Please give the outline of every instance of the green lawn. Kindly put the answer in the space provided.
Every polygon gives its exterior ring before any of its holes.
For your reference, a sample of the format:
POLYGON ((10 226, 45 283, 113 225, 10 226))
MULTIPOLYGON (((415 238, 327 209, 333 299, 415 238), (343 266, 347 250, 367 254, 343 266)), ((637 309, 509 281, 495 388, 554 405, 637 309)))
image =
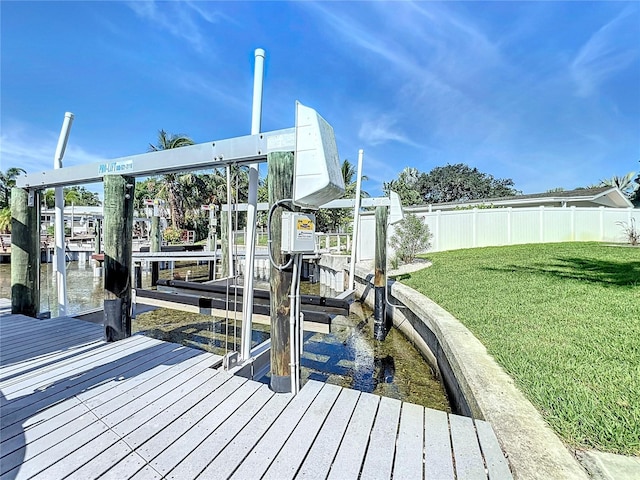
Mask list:
POLYGON ((405 277, 401 281, 425 294, 462 321, 515 380, 517 384, 560 436, 571 446, 593 448, 616 453, 640 455, 640 248, 625 248, 593 243, 563 243, 474 249, 428 254, 433 266, 405 277))

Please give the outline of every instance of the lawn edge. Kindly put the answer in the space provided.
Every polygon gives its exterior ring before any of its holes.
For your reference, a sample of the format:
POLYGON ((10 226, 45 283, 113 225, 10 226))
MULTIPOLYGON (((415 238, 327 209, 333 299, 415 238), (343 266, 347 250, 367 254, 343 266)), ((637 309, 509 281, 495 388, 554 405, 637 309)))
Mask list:
MULTIPOLYGON (((516 386, 513 380, 487 351, 480 341, 456 318, 430 299, 412 288, 395 281, 389 281, 390 302, 404 304, 407 308, 387 307, 387 314, 398 328, 424 353, 426 358, 436 359, 439 371, 450 395, 454 407, 464 414, 488 421, 492 426, 516 478, 537 479, 552 479, 557 478, 588 479, 589 477, 572 453, 549 426, 537 410, 516 386), (424 352, 426 346, 430 351, 424 352)), ((373 301, 372 276, 371 270, 365 266, 356 265, 356 291, 363 301, 371 305, 373 301)))

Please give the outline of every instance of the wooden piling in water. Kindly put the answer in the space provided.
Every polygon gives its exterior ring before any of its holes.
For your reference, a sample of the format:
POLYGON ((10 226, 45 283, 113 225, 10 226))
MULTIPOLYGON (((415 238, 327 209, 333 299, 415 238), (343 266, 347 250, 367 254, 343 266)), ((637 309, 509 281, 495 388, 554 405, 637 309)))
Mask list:
POLYGON ((388 214, 387 207, 383 206, 378 206, 375 211, 376 229, 375 255, 374 266, 375 270, 374 279, 374 291, 375 295, 374 310, 374 336, 376 340, 384 340, 387 334, 386 315, 386 250, 387 220, 388 214))
MULTIPOLYGON (((161 252, 161 238, 162 236, 160 226, 159 216, 154 213, 151 219, 150 244, 150 252, 161 252)), ((151 262, 151 286, 156 286, 159 278, 159 262, 151 262)))
POLYGON ((34 192, 32 202, 33 206, 29 206, 29 191, 13 187, 11 193, 11 308, 12 314, 22 314, 32 317, 38 317, 40 302, 40 205, 38 192, 34 192))
MULTIPOLYGON (((270 388, 276 392, 291 392, 291 385, 289 322, 290 306, 289 295, 292 279, 292 267, 281 271, 270 264, 270 294, 271 338, 271 373, 270 388)), ((293 152, 274 152, 268 154, 268 198, 270 206, 280 200, 292 197, 293 183, 294 157, 293 152)), ((273 258, 276 264, 281 265, 286 263, 287 255, 281 253, 281 216, 283 209, 279 207, 275 209, 270 227, 271 231, 271 249, 273 258)))
POLYGON ((130 176, 108 175, 104 177, 104 318, 105 340, 110 341, 120 340, 131 336, 131 291, 132 257, 133 208, 135 185, 135 178, 130 176))
POLYGON ((94 253, 97 255, 101 253, 102 253, 102 219, 98 218, 96 219, 95 228, 95 234, 94 253))

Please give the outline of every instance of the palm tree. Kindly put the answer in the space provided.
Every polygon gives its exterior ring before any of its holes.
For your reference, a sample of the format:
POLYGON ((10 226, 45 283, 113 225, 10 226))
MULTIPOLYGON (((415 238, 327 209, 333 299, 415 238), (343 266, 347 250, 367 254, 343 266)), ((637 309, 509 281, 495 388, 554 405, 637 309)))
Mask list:
POLYGON ((11 211, 9 207, 4 208, 0 209, 0 233, 11 233, 11 211))
POLYGON ((81 198, 81 194, 75 189, 69 189, 64 192, 64 202, 65 206, 71 205, 72 209, 71 210, 71 215, 70 228, 71 238, 75 237, 74 236, 74 227, 75 215, 74 210, 75 204, 80 202, 81 198))
POLYGON ((26 171, 24 169, 17 167, 11 167, 4 172, 0 172, 0 208, 7 207, 10 205, 11 188, 16 185, 16 178, 21 174, 26 174, 26 171))
MULTIPOLYGON (((340 230, 347 225, 352 217, 353 209, 331 209, 329 210, 319 210, 316 214, 317 221, 319 230, 330 231, 336 231, 340 230)), ((345 192, 342 198, 355 198, 357 183, 357 167, 346 158, 341 165, 341 170, 345 188, 345 192)), ((369 197, 367 192, 361 190, 361 197, 369 197)), ((367 176, 363 175, 361 180, 368 180, 367 176)))
POLYGON ((55 204, 55 189, 51 188, 44 190, 42 197, 43 201, 43 203, 45 208, 54 208, 55 204))
POLYGON ((630 196, 634 192, 635 188, 633 178, 636 172, 630 172, 623 177, 618 176, 614 176, 609 179, 603 180, 600 182, 600 186, 605 186, 616 187, 620 190, 625 194, 630 196))
POLYGON ((81 195, 77 190, 73 189, 70 189, 64 192, 64 201, 66 207, 70 204, 73 206, 81 201, 81 195))
MULTIPOLYGON (((354 198, 356 193, 357 181, 357 170, 355 165, 351 163, 348 159, 345 159, 341 166, 342 175, 345 186, 345 193, 343 198, 354 198)), ((367 197, 370 195, 366 192, 361 190, 361 197, 367 197)), ((369 178, 364 174, 361 179, 361 180, 365 181, 369 178)))
MULTIPOLYGON (((169 205, 172 225, 175 228, 182 228, 184 221, 184 199, 183 190, 180 185, 182 175, 175 173, 171 173, 163 175, 163 186, 159 193, 166 192, 167 201, 169 205)), ((157 151, 178 148, 186 146, 193 145, 194 141, 188 136, 181 134, 169 134, 165 131, 161 129, 158 134, 158 140, 156 145, 149 144, 149 151, 157 151)))

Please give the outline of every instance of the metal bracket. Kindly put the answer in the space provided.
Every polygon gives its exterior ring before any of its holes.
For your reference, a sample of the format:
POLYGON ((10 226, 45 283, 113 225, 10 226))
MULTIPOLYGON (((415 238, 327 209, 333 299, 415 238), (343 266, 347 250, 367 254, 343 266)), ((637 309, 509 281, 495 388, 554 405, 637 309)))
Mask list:
POLYGON ((225 371, 228 371, 232 369, 239 364, 239 352, 233 351, 235 352, 228 352, 223 358, 223 367, 225 371))
POLYGON ((28 192, 28 206, 30 207, 34 207, 35 205, 35 190, 33 189, 29 189, 28 192))

